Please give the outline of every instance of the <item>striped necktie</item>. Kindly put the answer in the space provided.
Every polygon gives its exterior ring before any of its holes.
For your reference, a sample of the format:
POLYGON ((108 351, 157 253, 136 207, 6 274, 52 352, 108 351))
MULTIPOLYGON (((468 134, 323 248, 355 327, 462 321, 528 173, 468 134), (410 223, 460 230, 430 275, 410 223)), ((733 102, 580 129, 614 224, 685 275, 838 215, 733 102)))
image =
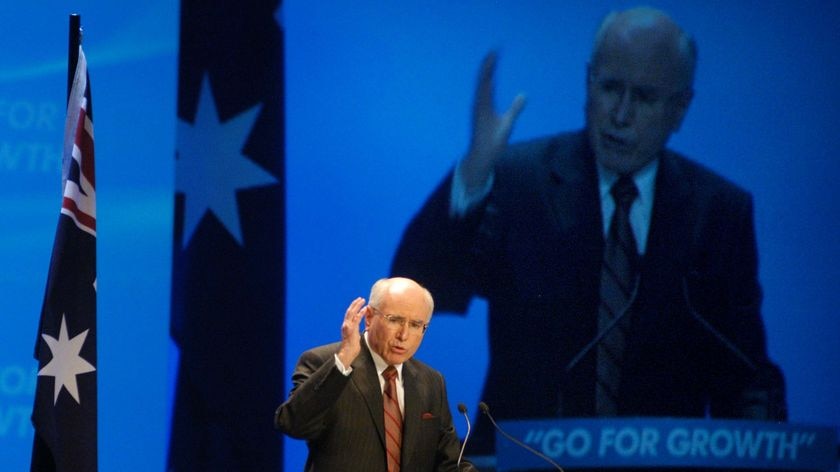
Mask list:
POLYGON ((384 407, 387 464, 388 472, 399 472, 400 468, 400 463, 403 419, 398 403, 396 381, 397 372, 394 366, 390 365, 381 373, 385 380, 384 393, 383 397, 384 407))
POLYGON ((610 190, 615 202, 615 207, 606 241, 604 257, 601 274, 598 325, 598 333, 607 332, 598 345, 597 358, 596 412, 597 416, 615 416, 617 412, 617 401, 621 378, 621 367, 630 321, 629 313, 625 314, 632 300, 636 280, 638 255, 635 240, 629 220, 629 210, 638 193, 635 183, 629 175, 622 175, 610 190))

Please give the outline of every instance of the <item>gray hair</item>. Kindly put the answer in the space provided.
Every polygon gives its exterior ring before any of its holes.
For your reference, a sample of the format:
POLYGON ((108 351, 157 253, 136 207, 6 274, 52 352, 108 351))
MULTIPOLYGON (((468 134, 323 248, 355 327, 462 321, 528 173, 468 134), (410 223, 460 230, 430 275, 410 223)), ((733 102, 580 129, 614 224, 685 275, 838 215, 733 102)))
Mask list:
POLYGON ((612 11, 604 17, 595 35, 589 63, 594 64, 607 34, 622 16, 629 16, 635 22, 639 24, 650 24, 657 20, 664 21, 675 29, 677 33, 676 48, 686 68, 686 84, 689 89, 693 87, 694 80, 698 57, 697 45, 694 37, 683 29, 664 11, 650 7, 639 7, 624 11, 612 11))
POLYGON ((433 314, 434 308, 434 301, 430 291, 412 279, 398 277, 392 278, 383 278, 376 281, 371 288, 370 295, 368 300, 370 305, 376 308, 380 307, 383 300, 388 293, 391 287, 395 283, 401 283, 415 286, 422 289, 423 297, 428 307, 429 315, 433 314))

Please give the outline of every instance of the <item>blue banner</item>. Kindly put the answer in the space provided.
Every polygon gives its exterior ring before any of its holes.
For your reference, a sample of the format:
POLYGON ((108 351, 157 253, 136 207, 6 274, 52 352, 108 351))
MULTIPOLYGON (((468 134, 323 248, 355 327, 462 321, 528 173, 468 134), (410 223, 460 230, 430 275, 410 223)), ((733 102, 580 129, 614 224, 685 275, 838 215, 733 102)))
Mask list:
MULTIPOLYGON (((666 418, 541 420, 500 422, 500 426, 514 437, 566 467, 645 467, 668 466, 719 468, 740 468, 774 470, 829 470, 837 467, 837 432, 832 428, 797 424, 736 420, 717 420, 666 418)), ((498 471, 547 467, 544 460, 499 435, 497 441, 498 471)))

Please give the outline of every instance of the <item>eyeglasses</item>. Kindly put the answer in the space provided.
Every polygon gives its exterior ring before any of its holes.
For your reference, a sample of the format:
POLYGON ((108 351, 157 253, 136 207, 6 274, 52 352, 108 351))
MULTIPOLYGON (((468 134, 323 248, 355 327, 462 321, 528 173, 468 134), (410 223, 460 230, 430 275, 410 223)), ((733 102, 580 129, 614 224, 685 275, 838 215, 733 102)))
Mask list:
MULTIPOLYGON (((651 110, 655 108, 664 106, 674 100, 683 97, 689 91, 688 89, 670 90, 666 90, 654 87, 631 87, 629 91, 630 99, 631 103, 640 107, 640 110, 651 110)), ((589 82, 595 86, 598 93, 602 96, 610 99, 616 102, 620 101, 627 90, 628 85, 624 82, 620 80, 608 78, 600 78, 596 76, 594 72, 590 71, 588 78, 589 82)))
POLYGON ((371 305, 371 309, 373 310, 375 315, 381 316, 385 319, 388 326, 393 329, 397 329, 404 328, 407 324, 409 332, 416 334, 424 334, 428 328, 428 324, 418 320, 409 320, 403 316, 383 313, 371 305))

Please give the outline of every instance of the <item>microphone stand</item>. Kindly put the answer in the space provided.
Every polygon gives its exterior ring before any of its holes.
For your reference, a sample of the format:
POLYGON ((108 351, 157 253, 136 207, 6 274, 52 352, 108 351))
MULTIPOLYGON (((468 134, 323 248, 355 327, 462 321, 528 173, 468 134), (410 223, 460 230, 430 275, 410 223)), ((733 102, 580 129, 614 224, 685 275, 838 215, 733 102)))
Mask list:
POLYGON ((682 290, 688 313, 708 332, 714 336, 718 341, 722 345, 746 365, 752 372, 756 372, 758 368, 754 362, 731 341, 713 326, 702 316, 695 310, 691 302, 687 279, 683 276, 682 283, 682 290))
POLYGON ((457 404, 458 411, 465 417, 467 427, 467 431, 462 444, 458 458, 457 463, 457 469, 460 470, 460 465, 463 458, 464 450, 470 435, 471 427, 466 406, 462 403, 457 404))
POLYGON ((602 331, 598 332, 594 338, 582 349, 574 357, 567 365, 564 372, 568 373, 580 362, 582 358, 598 344, 617 324, 629 311, 629 309, 633 304, 637 295, 640 283, 640 277, 636 276, 633 289, 627 303, 622 310, 620 314, 613 319, 602 331))
POLYGON ((482 413, 485 414, 497 431, 498 431, 506 438, 518 446, 524 449, 534 455, 542 459, 554 467, 561 472, 565 472, 562 467, 549 457, 510 435, 501 428, 495 421, 489 411, 489 406, 483 401, 479 403, 479 407, 482 413))

